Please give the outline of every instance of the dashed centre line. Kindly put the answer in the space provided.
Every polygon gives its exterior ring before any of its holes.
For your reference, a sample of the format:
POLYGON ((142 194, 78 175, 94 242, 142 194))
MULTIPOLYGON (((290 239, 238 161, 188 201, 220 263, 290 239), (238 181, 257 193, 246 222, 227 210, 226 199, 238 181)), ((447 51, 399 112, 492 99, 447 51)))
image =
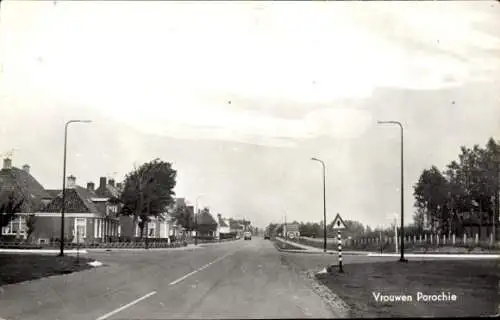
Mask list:
MULTIPOLYGON (((146 299, 156 294, 156 291, 153 291, 133 301, 114 310, 96 319, 97 320, 104 320, 136 304, 141 301, 146 299)), ((207 268, 211 265, 228 257, 236 252, 231 252, 210 262, 207 264, 169 283, 169 287, 175 285, 181 282, 191 276, 207 268)), ((5 320, 1 318, 0 318, 0 320, 5 320)))

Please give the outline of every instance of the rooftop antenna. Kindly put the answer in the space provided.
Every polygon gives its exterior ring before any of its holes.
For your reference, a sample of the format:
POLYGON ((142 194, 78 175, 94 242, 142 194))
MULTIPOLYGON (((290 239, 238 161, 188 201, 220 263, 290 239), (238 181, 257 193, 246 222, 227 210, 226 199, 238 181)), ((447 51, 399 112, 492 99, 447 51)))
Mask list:
POLYGON ((15 148, 9 150, 8 151, 1 154, 2 157, 12 159, 12 158, 14 154, 17 149, 15 148))

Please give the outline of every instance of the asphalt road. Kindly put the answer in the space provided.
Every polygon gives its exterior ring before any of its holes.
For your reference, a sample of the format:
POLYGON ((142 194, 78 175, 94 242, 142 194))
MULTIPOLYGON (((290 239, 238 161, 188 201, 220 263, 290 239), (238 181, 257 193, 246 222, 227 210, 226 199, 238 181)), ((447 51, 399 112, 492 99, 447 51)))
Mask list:
POLYGON ((338 315, 312 291, 307 282, 284 258, 285 254, 277 251, 270 241, 255 237, 250 241, 242 240, 214 245, 203 246, 193 249, 165 251, 91 252, 90 256, 106 264, 107 266, 72 274, 52 277, 0 287, 0 319, 56 319, 146 319, 215 318, 334 318, 338 315))

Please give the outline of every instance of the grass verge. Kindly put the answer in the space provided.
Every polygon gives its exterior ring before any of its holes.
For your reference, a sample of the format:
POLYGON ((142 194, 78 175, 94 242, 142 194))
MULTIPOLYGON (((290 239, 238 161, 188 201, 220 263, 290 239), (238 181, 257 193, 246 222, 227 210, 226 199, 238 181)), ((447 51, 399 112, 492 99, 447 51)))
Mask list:
POLYGON ((337 295, 350 306, 350 316, 354 318, 405 317, 467 317, 490 316, 498 313, 500 297, 499 287, 500 275, 499 261, 411 261, 407 263, 391 262, 384 262, 346 265, 344 274, 335 271, 330 274, 316 275, 316 279, 337 295), (442 292, 456 295, 456 301, 417 301, 419 292, 431 295, 438 295, 442 292), (406 295, 411 297, 413 301, 378 301, 374 298, 376 294, 399 296, 406 295))
POLYGON ((52 255, 26 254, 8 254, 0 253, 0 286, 24 281, 37 279, 50 276, 71 273, 93 268, 87 264, 93 259, 84 258, 80 257, 78 263, 76 257, 72 256, 66 256, 60 257, 52 255))
POLYGON ((290 244, 288 243, 283 242, 277 239, 275 239, 274 243, 275 247, 279 250, 304 250, 304 249, 290 244))

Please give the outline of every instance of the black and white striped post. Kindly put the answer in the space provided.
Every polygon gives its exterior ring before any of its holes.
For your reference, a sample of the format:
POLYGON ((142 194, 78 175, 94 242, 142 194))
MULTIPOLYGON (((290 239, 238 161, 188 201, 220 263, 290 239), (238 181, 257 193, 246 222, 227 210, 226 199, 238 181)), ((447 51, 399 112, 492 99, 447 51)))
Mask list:
POLYGON ((339 268, 339 272, 341 273, 345 272, 343 271, 342 258, 342 246, 341 231, 342 230, 338 229, 337 237, 338 241, 338 252, 339 268))

